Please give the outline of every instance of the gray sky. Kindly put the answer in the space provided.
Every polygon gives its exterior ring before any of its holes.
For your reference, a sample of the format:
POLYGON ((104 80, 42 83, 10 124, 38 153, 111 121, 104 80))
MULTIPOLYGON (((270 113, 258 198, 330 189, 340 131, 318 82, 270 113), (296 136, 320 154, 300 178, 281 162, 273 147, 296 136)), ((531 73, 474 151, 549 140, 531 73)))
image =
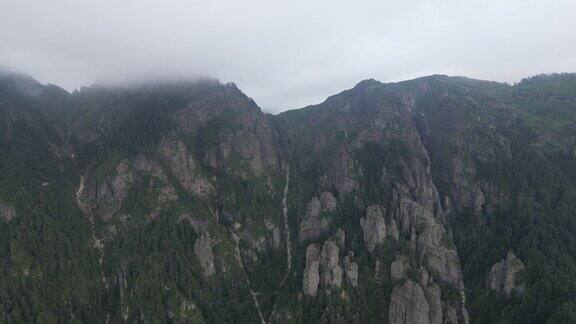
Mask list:
POLYGON ((386 82, 396 81, 437 73, 512 82, 538 72, 576 72, 576 0, 570 0, 370 0, 325 1, 303 0, 280 1, 268 0, 156 0, 0 0, 0 66, 25 71, 42 82, 50 82, 70 90, 99 81, 125 81, 144 78, 210 75, 224 82, 233 81, 266 111, 276 112, 321 102, 329 95, 351 87, 362 79, 373 78, 386 82))

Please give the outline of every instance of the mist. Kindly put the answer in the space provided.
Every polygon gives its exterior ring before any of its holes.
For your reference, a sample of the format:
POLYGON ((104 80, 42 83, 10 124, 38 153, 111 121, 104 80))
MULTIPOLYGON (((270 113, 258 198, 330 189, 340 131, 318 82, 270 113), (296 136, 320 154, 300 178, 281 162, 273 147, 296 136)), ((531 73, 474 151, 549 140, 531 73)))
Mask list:
POLYGON ((456 0, 368 1, 287 1, 283 2, 256 0, 240 1, 159 1, 143 0, 109 1, 20 0, 3 2, 0 6, 0 66, 24 71, 43 83, 50 82, 71 90, 99 82, 117 83, 154 79, 213 77, 225 82, 233 82, 266 111, 277 112, 320 102, 330 95, 352 86, 363 79, 374 78, 384 82, 392 82, 437 73, 508 82, 539 73, 556 72, 572 72, 576 70, 576 44, 574 40, 576 1, 491 0, 481 1, 456 0))

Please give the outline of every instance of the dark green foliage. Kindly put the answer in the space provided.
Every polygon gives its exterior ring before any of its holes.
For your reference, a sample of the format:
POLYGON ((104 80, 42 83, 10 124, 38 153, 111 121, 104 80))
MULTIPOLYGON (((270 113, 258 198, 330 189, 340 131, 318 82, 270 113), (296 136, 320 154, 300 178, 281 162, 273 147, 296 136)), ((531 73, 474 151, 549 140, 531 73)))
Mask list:
MULTIPOLYGON (((273 117, 261 115, 256 105, 233 86, 211 83, 177 84, 119 89, 93 87, 71 95, 54 86, 43 86, 28 77, 0 78, 0 203, 15 207, 16 217, 10 221, 0 219, 0 322, 105 322, 108 315, 112 322, 173 322, 254 323, 260 320, 248 288, 255 290, 265 319, 288 312, 295 323, 387 323, 390 295, 396 284, 390 281, 389 269, 398 254, 407 256, 412 267, 408 277, 416 280, 419 260, 406 239, 387 241, 368 254, 359 222, 370 204, 382 205, 387 223, 395 184, 406 180, 402 163, 420 163, 430 171, 446 214, 447 235, 440 242, 447 247, 456 246, 464 275, 468 308, 473 323, 576 323, 576 92, 575 74, 555 74, 530 77, 515 85, 443 76, 432 76, 396 84, 382 84, 371 79, 330 99, 321 107, 310 107, 273 117), (298 241, 298 228, 311 198, 328 190, 337 197, 338 208, 328 216, 332 222, 319 244, 342 228, 346 230, 346 243, 339 260, 352 253, 359 267, 358 288, 352 288, 344 279, 342 291, 321 289, 315 299, 301 293, 307 243, 298 241), (256 126, 237 121, 270 118, 279 162, 290 158, 289 227, 292 239, 293 267, 282 286, 287 267, 284 232, 279 249, 266 244, 260 251, 253 246, 262 238, 271 239, 264 220, 283 230, 282 205, 285 165, 255 175, 244 155, 226 141, 254 133, 256 126), (110 184, 121 161, 129 166, 137 157, 145 157, 164 172, 165 178, 134 169, 125 199, 109 219, 96 218, 93 225, 78 207, 75 196, 80 174, 89 175, 96 192, 110 184), (182 142, 193 157, 197 171, 215 187, 209 195, 200 198, 185 189, 158 150, 159 142, 168 137, 182 142), (525 291, 508 296, 485 289, 490 268, 512 250, 527 266, 518 279, 525 291), (346 153, 359 186, 346 195, 319 185, 331 167, 332 157, 346 153), (479 212, 453 205, 455 185, 451 178, 457 170, 465 192, 475 182, 489 200, 479 212), (212 236, 216 274, 206 278, 193 246, 207 232, 212 236), (214 113, 206 122, 185 130, 180 127, 178 112, 191 106, 208 107, 198 119, 214 113), (93 235, 107 240, 100 265, 100 251, 94 248, 93 235), (164 202, 160 198, 165 187, 171 187, 178 197, 164 202), (206 224, 205 232, 195 229, 183 215, 206 224), (415 97, 409 113, 400 94, 415 97), (235 258, 236 238, 238 243, 244 271, 235 258), (226 163, 222 163, 221 145, 230 151, 226 163), (359 135, 387 134, 356 142, 359 135), (407 136, 426 148, 408 146, 407 136), (208 157, 215 152, 218 160, 216 167, 208 157), (407 123, 413 123, 417 130, 413 135, 407 123), (376 260, 380 265, 380 275, 375 273, 376 260), (249 113, 238 118, 241 108, 249 113), (373 119, 387 122, 375 126, 373 119)), ((453 286, 440 283, 444 303, 456 304, 460 294, 453 286)))

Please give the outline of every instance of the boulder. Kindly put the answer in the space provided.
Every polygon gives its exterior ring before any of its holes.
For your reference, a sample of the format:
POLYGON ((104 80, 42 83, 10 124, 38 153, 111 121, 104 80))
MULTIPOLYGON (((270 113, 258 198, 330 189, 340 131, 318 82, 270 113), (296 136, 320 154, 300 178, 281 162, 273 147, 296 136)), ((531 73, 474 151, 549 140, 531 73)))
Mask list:
POLYGON ((511 250, 507 254, 506 258, 495 264, 492 267, 487 280, 487 288, 497 291, 503 291, 506 296, 510 296, 512 292, 522 293, 524 289, 524 286, 518 284, 516 278, 518 273, 526 268, 525 267, 521 260, 515 256, 516 255, 511 250))
POLYGON ((425 288, 425 296, 428 302, 429 306, 429 324, 442 324, 443 314, 442 309, 441 290, 438 285, 433 285, 425 288))
POLYGON ((337 205, 337 203, 336 199, 331 192, 323 192, 320 196, 321 205, 323 210, 330 212, 332 212, 336 209, 337 205))
POLYGON ((348 283, 354 287, 358 287, 358 265, 355 261, 351 261, 354 256, 354 252, 350 252, 350 254, 345 257, 344 260, 344 266, 346 278, 348 283))
POLYGON ((337 288, 341 287, 342 280, 342 276, 343 272, 339 260, 339 249, 337 244, 331 238, 324 243, 322 250, 321 255, 322 277, 324 285, 337 288))
POLYGON ((212 241, 209 234, 204 234, 197 238, 194 246, 194 250, 195 254, 198 259, 201 266, 203 270, 205 277, 210 277, 215 271, 214 258, 212 250, 212 241))
POLYGON ((392 281, 398 281, 402 279, 407 277, 407 273, 410 269, 410 266, 408 260, 405 256, 401 255, 397 256, 396 260, 392 262, 390 269, 390 273, 392 281))
POLYGON ((377 205, 370 205, 367 209, 366 216, 360 219, 360 223, 363 233, 364 240, 369 251, 372 252, 376 246, 383 243, 386 237, 386 226, 383 214, 381 208, 377 205))
POLYGON ((310 244, 306 251, 306 265, 304 270, 303 279, 303 289, 304 293, 310 296, 314 297, 316 295, 320 281, 319 264, 319 256, 320 252, 319 248, 317 244, 310 244))
POLYGON ((300 226, 299 233, 299 238, 301 242, 311 240, 315 240, 319 239, 322 234, 326 232, 329 228, 330 221, 326 218, 322 219, 320 214, 321 210, 321 202, 317 197, 313 197, 307 206, 307 210, 306 215, 302 222, 300 226))
POLYGON ((389 322, 392 324, 429 324, 430 320, 429 315, 430 307, 423 290, 418 284, 411 280, 406 280, 402 286, 397 286, 394 288, 390 297, 389 316, 389 322))

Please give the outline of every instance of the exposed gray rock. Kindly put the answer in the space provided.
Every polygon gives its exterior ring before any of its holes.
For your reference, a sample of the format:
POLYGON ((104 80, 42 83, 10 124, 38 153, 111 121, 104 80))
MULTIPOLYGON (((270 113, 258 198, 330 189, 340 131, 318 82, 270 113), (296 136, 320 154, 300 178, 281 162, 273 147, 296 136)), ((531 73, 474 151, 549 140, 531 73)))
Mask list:
MULTIPOLYGON (((96 182, 94 177, 87 177, 88 183, 85 189, 78 197, 84 211, 92 216, 97 215, 106 221, 110 220, 121 208, 133 184, 139 180, 143 179, 142 175, 150 175, 148 186, 159 191, 155 198, 157 203, 150 212, 149 219, 155 219, 164 203, 168 201, 176 200, 178 197, 174 188, 170 185, 165 171, 156 161, 144 155, 139 155, 130 160, 126 159, 117 164, 115 168, 110 172, 106 176, 102 181, 96 182)), ((104 165, 99 168, 105 168, 104 165)))
POLYGON ((164 138, 160 144, 158 149, 160 154, 167 163, 168 166, 173 175, 177 178, 183 188, 197 196, 201 197, 205 197, 213 191, 213 186, 208 180, 200 176, 196 163, 193 157, 188 151, 187 147, 181 141, 171 138, 164 138))
POLYGON ((444 228, 436 219, 431 218, 427 218, 423 220, 426 224, 423 231, 417 238, 417 244, 420 256, 425 260, 428 270, 439 275, 441 280, 451 284, 455 287, 461 288, 462 284, 462 275, 460 269, 460 263, 459 258, 455 249, 448 238, 444 228))
POLYGON ((487 288, 497 291, 503 291, 506 296, 510 296, 512 292, 522 293, 524 289, 523 286, 516 283, 516 277, 519 271, 523 271, 525 267, 521 260, 515 256, 514 252, 509 251, 505 259, 493 265, 487 280, 487 288))
POLYGON ((204 234, 197 238, 194 247, 194 251, 199 261, 204 273, 205 277, 210 277, 215 272, 214 257, 212 250, 212 241, 209 234, 204 234))
POLYGON ((441 324, 442 322, 443 314, 442 309, 441 290, 439 286, 435 284, 436 285, 429 286, 425 288, 425 296, 428 302, 429 306, 429 324, 441 324))
POLYGON ((389 234, 394 240, 398 240, 399 238, 399 233, 397 225, 395 220, 393 218, 392 220, 389 229, 389 234))
POLYGON ((275 227, 277 228, 274 228, 272 233, 273 241, 273 245, 275 249, 276 249, 280 248, 281 244, 281 236, 279 228, 275 227))
POLYGON ((474 213, 479 216, 482 212, 485 202, 486 201, 485 196, 482 190, 478 189, 472 194, 471 203, 473 207, 474 213))
POLYGON ((5 221, 9 222, 16 217, 16 212, 14 207, 10 205, 0 202, 0 218, 4 219, 5 221))
POLYGON ((325 286, 329 286, 338 288, 341 287, 342 280, 342 276, 343 272, 339 260, 339 249, 336 243, 331 239, 324 242, 321 254, 322 278, 325 286))
POLYGON ((272 232, 272 242, 271 242, 274 249, 276 249, 280 248, 281 244, 281 235, 279 227, 269 219, 264 219, 264 226, 265 226, 267 230, 272 232))
POLYGON ((332 212, 336 209, 337 205, 337 203, 336 199, 332 194, 331 192, 323 192, 320 196, 321 206, 322 204, 322 209, 328 211, 328 212, 332 212))
POLYGON ((346 276, 348 283, 352 285, 353 287, 357 287, 358 285, 358 264, 354 261, 347 263, 345 269, 346 276))
POLYGON ((87 192, 89 196, 89 200, 94 202, 94 205, 98 214, 105 220, 110 219, 114 213, 120 209, 122 203, 128 195, 129 186, 133 181, 134 177, 133 173, 130 169, 128 161, 124 160, 117 165, 115 169, 115 173, 107 178, 102 183, 96 184, 99 186, 93 191, 91 185, 87 187, 87 192))
POLYGON ((392 324, 429 324, 430 320, 429 316, 430 310, 429 304, 421 287, 416 283, 411 280, 406 280, 402 286, 397 286, 394 288, 390 297, 389 318, 389 322, 392 324))
POLYGON ((320 201, 317 197, 313 197, 311 201, 308 203, 306 215, 302 222, 300 226, 299 233, 299 237, 301 242, 309 240, 317 240, 324 233, 329 229, 330 221, 328 218, 322 218, 320 214, 321 210, 321 205, 320 201))
POLYGON ((345 194, 351 192, 353 189, 358 187, 358 183, 353 177, 351 171, 353 163, 354 163, 347 150, 343 149, 336 155, 333 158, 330 162, 330 165, 328 169, 327 178, 331 183, 337 190, 339 194, 345 194))
POLYGON ((457 324, 459 323, 458 319, 458 315, 456 310, 451 306, 447 306, 446 309, 446 314, 444 322, 444 324, 457 324))
POLYGON ((418 282, 422 287, 426 287, 428 284, 429 280, 429 276, 428 272, 425 268, 421 268, 418 272, 418 282))
POLYGON ((320 250, 317 244, 310 244, 306 251, 306 265, 304 270, 303 279, 303 290, 305 294, 315 297, 320 283, 319 262, 320 250))
POLYGON ((230 126, 228 135, 220 137, 213 150, 207 152, 205 158, 212 167, 238 172, 248 171, 256 175, 261 175, 270 168, 277 168, 279 164, 272 126, 269 119, 263 114, 253 100, 247 97, 233 83, 212 87, 201 96, 196 97, 192 96, 186 107, 177 111, 172 117, 178 125, 181 130, 188 134, 194 134, 206 127, 210 127, 209 122, 217 118, 223 118, 230 126), (248 165, 248 170, 238 170, 233 166, 239 156, 248 165))
POLYGON ((372 252, 376 246, 383 243, 386 237, 386 226, 383 214, 381 208, 377 205, 372 205, 367 208, 366 216, 360 219, 360 224, 363 231, 363 237, 369 251, 372 252))
POLYGON ((408 260, 405 256, 401 255, 397 256, 396 260, 392 262, 390 270, 390 273, 392 281, 398 281, 402 279, 407 277, 407 274, 410 269, 410 266, 408 260))

